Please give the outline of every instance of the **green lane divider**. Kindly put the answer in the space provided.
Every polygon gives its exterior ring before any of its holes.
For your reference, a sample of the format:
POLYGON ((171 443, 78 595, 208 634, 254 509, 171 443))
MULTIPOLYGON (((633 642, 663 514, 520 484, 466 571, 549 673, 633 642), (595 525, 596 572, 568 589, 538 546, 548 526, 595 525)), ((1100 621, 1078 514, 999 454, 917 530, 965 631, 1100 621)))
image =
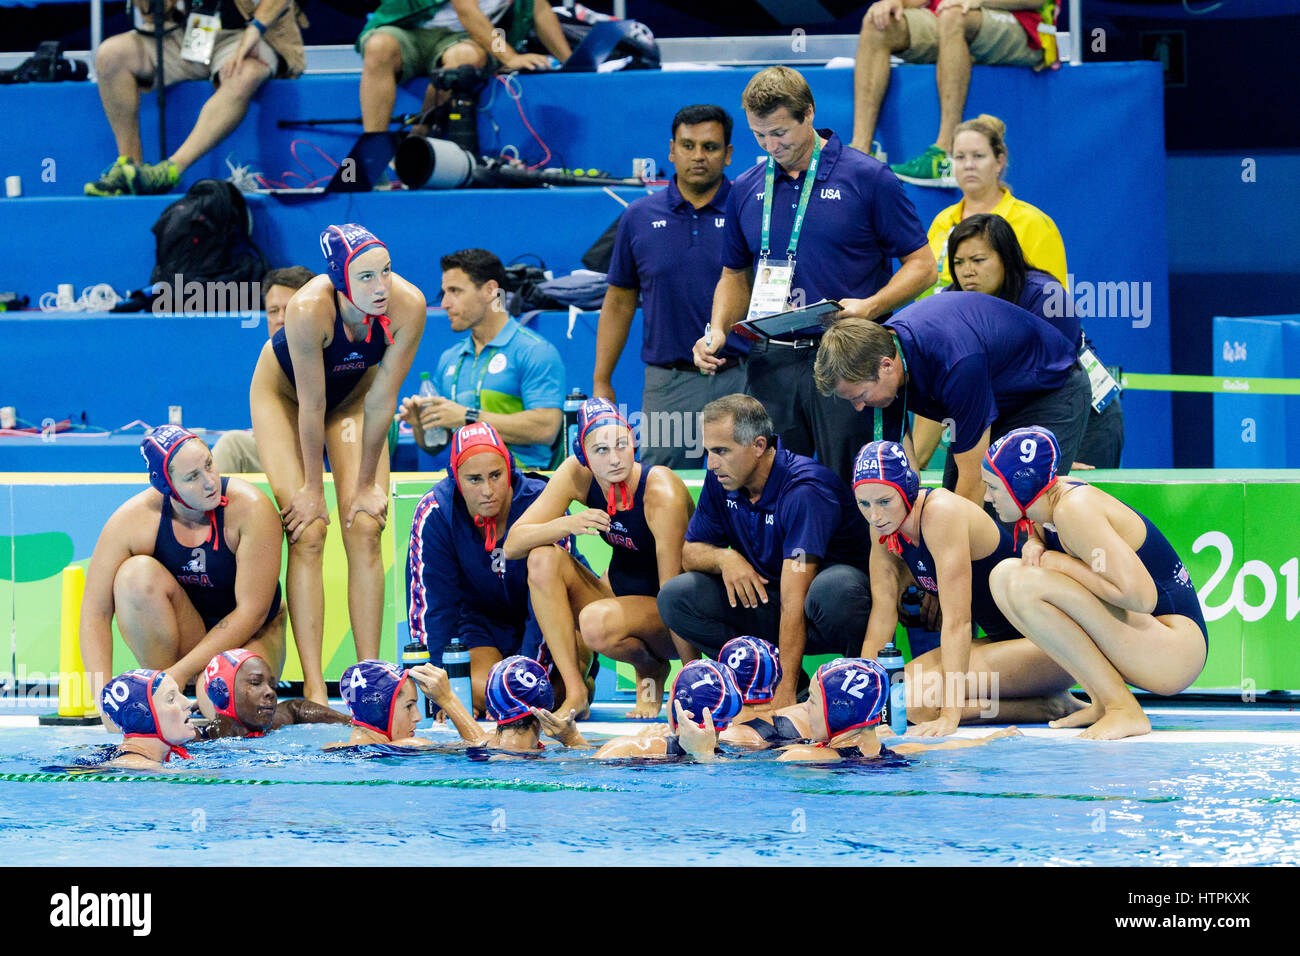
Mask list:
POLYGON ((1183 798, 1176 796, 1154 797, 1147 798, 1113 795, 1049 794, 1014 792, 981 792, 948 790, 942 791, 920 790, 866 790, 809 788, 794 791, 800 793, 818 795, 887 796, 905 797, 920 796, 950 796, 1010 799, 1056 799, 1082 802, 1115 801, 1164 804, 1177 801, 1183 798))
POLYGON ((586 792, 630 792, 617 787, 555 783, 531 783, 480 778, 401 780, 379 779, 349 780, 288 780, 220 778, 197 776, 167 776, 73 771, 61 773, 34 772, 30 773, 0 773, 0 782, 34 782, 51 783, 74 782, 119 782, 254 786, 282 785, 325 786, 384 786, 439 787, 478 790, 511 790, 529 792, 579 791, 586 792))
POLYGON ((1300 379, 1282 378, 1256 378, 1211 376, 1123 373, 1120 383, 1124 389, 1233 394, 1300 395, 1300 379))

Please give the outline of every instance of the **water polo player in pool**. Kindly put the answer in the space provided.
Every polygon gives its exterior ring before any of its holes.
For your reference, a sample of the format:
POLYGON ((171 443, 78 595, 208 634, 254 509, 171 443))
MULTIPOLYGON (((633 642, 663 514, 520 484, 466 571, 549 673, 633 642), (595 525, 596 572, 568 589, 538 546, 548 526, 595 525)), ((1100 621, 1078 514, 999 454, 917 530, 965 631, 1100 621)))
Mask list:
POLYGON ((605 743, 596 753, 596 759, 650 758, 668 760, 691 758, 698 762, 710 762, 717 756, 717 733, 726 729, 743 708, 743 697, 732 671, 724 665, 707 658, 687 663, 677 675, 669 695, 668 723, 652 725, 635 736, 619 737, 605 743))
POLYGON ((1148 733, 1151 725, 1126 683, 1162 695, 1175 695, 1190 685, 1203 669, 1208 651, 1208 635, 1198 595, 1186 569, 1168 541, 1146 517, 1105 492, 1079 481, 1057 481, 1061 452, 1054 435, 1044 428, 1021 428, 1004 435, 986 451, 982 473, 987 495, 1002 521, 1016 521, 1016 533, 1030 532, 1020 558, 1006 560, 995 568, 989 580, 995 601, 1016 628, 1077 679, 1092 701, 1088 707, 1052 723, 1052 727, 1088 727, 1081 736, 1091 739, 1115 739, 1148 733))
POLYGON ((861 656, 873 659, 893 636, 897 627, 899 596, 912 579, 941 610, 940 647, 909 661, 906 671, 910 733, 920 736, 948 736, 962 723, 1005 723, 1044 722, 1070 714, 1084 706, 1068 692, 1075 679, 1014 628, 999 609, 989 589, 989 574, 999 562, 1016 554, 1012 534, 974 503, 945 489, 923 489, 902 446, 882 441, 865 445, 854 460, 853 491, 859 509, 872 528, 871 565, 872 606, 861 656), (985 638, 972 639, 972 622, 984 630, 985 638))
POLYGON ((744 706, 728 728, 719 732, 719 740, 724 743, 750 749, 767 749, 807 740, 810 735, 805 704, 798 704, 778 710, 773 709, 772 702, 783 673, 777 648, 769 642, 757 637, 741 636, 728 641, 718 652, 718 661, 731 670, 741 693, 744 706))
POLYGON ((274 505, 260 490, 239 478, 219 476, 207 445, 193 433, 171 425, 153 430, 141 443, 151 487, 133 496, 113 513, 101 532, 88 567, 80 620, 80 645, 95 701, 113 669, 113 619, 139 665, 166 671, 181 688, 196 677, 216 652, 246 647, 266 660, 277 678, 284 662, 285 628, 279 585, 281 534, 274 505))
POLYGON ((149 770, 159 768, 174 756, 191 759, 183 745, 196 737, 196 730, 190 722, 191 703, 183 694, 173 678, 159 670, 137 669, 125 672, 106 683, 101 696, 101 709, 124 734, 122 743, 96 755, 93 765, 104 768, 149 770))
POLYGON ((636 673, 637 699, 629 717, 650 719, 658 715, 672 658, 694 659, 699 654, 691 645, 676 640, 660 618, 656 599, 662 583, 682 573, 681 552, 694 504, 682 480, 668 467, 646 467, 636 461, 635 440, 630 426, 607 399, 588 399, 580 410, 571 455, 561 464, 539 497, 513 525, 503 548, 507 559, 526 557, 533 610, 567 695, 556 713, 562 716, 573 710, 581 717, 589 711, 590 702, 579 660, 586 649, 632 664, 636 673), (572 534, 598 534, 613 548, 606 576, 598 578, 573 555, 553 543, 572 534), (585 505, 585 511, 567 514, 572 503, 585 505))
POLYGON ((841 658, 823 664, 814 674, 804 706, 810 733, 808 743, 797 743, 783 748, 778 760, 825 763, 870 762, 937 750, 963 749, 984 745, 995 739, 1021 735, 1015 727, 1006 728, 974 740, 950 740, 935 744, 899 743, 887 748, 882 746, 877 734, 889 686, 884 668, 874 660, 841 658))
POLYGON ((288 543, 287 603, 304 675, 304 697, 322 704, 327 700, 322 668, 324 600, 322 556, 329 517, 324 495, 322 452, 328 450, 348 568, 348 611, 359 660, 378 655, 384 596, 384 574, 379 541, 388 511, 388 459, 386 441, 401 385, 410 368, 423 331, 426 313, 424 296, 414 285, 392 272, 388 248, 359 224, 328 226, 320 236, 329 271, 298 289, 285 310, 285 326, 263 347, 249 391, 253 429, 264 470, 279 506, 288 543))
POLYGON ((216 654, 201 674, 196 685, 196 697, 200 710, 209 722, 199 728, 200 739, 209 740, 224 737, 259 737, 274 729, 293 724, 322 723, 350 723, 349 717, 330 708, 301 698, 278 702, 276 690, 276 676, 266 659, 245 648, 216 654))

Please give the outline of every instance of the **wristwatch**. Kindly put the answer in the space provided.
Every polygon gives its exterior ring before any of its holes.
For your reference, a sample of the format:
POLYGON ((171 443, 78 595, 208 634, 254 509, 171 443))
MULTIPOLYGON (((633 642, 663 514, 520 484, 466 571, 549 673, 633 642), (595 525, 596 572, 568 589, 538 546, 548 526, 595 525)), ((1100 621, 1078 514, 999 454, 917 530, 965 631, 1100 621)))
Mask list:
POLYGON ((480 409, 476 408, 467 408, 464 417, 467 424, 479 422, 480 409))

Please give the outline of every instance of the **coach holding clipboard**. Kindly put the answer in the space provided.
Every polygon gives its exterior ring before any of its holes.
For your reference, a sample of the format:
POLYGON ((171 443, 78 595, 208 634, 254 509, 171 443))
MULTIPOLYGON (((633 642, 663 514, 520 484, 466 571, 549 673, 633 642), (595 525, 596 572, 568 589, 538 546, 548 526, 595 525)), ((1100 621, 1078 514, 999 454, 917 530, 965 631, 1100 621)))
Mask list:
MULTIPOLYGON (((721 275, 714 296, 710 331, 694 345, 695 364, 707 373, 723 365, 716 353, 737 321, 827 299, 840 301, 844 316, 880 320, 937 281, 937 267, 923 228, 896 177, 882 163, 846 146, 830 129, 815 129, 813 93, 796 70, 778 66, 759 71, 748 84, 741 99, 749 126, 769 158, 736 178, 728 198, 721 275), (898 272, 892 273, 893 258, 902 262, 898 272)), ((819 338, 773 339, 752 347, 745 389, 768 408, 784 447, 797 454, 813 455, 848 482, 857 450, 884 429, 881 416, 859 416, 848 404, 816 392, 811 371, 819 338)))

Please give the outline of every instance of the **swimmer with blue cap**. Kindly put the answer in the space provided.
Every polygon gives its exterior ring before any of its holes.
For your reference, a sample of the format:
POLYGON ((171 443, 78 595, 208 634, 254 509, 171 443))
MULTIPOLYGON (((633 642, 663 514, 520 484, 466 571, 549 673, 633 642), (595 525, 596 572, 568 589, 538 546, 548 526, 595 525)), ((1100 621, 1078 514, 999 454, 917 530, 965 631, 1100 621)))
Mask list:
POLYGON ((174 756, 183 759, 191 759, 183 745, 196 737, 196 730, 190 722, 191 704, 171 676, 159 670, 137 669, 122 673, 107 683, 101 693, 101 709, 123 733, 123 742, 113 749, 111 758, 100 766, 116 768, 147 770, 159 769, 174 756))
POLYGON ((669 719, 667 725, 651 725, 636 736, 619 737, 604 744, 596 753, 596 759, 652 758, 665 759, 683 759, 688 757, 698 762, 710 762, 717 758, 718 733, 728 728, 744 706, 742 694, 730 669, 716 661, 701 659, 684 665, 673 683, 669 699, 669 719))
POLYGON ((783 673, 778 649, 768 641, 752 636, 740 636, 724 644, 718 653, 718 662, 732 670, 745 704, 730 726, 719 733, 719 740, 727 744, 748 749, 768 749, 808 739, 811 731, 807 725, 806 708, 801 704, 778 709, 773 709, 772 702, 783 673))
POLYGON ((690 660, 699 655, 692 646, 673 636, 660 617, 657 601, 661 583, 681 574, 685 534, 694 506, 684 482, 668 467, 645 466, 636 460, 635 431, 614 404, 604 398, 590 398, 580 408, 570 456, 556 469, 543 492, 513 524, 504 544, 506 559, 526 558, 532 608, 566 691, 557 715, 573 710, 581 717, 589 710, 591 688, 586 686, 584 660, 594 652, 633 665, 638 693, 628 718, 653 720, 659 714, 672 658, 690 660), (607 572, 599 578, 555 541, 582 534, 599 534, 613 551, 607 572), (570 515, 572 504, 585 508, 570 515))
POLYGON ((971 500, 944 489, 923 489, 902 445, 878 440, 862 447, 855 460, 852 485, 856 505, 872 529, 870 564, 872 602, 861 657, 874 658, 894 636, 899 620, 898 607, 901 594, 913 581, 921 589, 926 630, 940 630, 940 646, 908 662, 905 672, 909 695, 907 713, 915 736, 949 736, 963 723, 1048 722, 1084 707, 1068 692, 1075 680, 1010 624, 990 594, 989 577, 995 565, 1016 553, 1011 533, 971 500), (978 625, 985 637, 973 638, 973 625, 978 625), (990 687, 997 696, 996 705, 988 699, 990 687))
POLYGON ((462 704, 452 691, 445 670, 424 664, 412 670, 422 689, 446 714, 468 744, 490 750, 517 753, 538 752, 545 748, 541 738, 543 734, 553 737, 565 747, 584 748, 590 746, 577 728, 573 710, 563 719, 550 712, 554 705, 554 691, 545 668, 538 661, 516 654, 497 662, 489 672, 485 690, 487 716, 497 724, 493 733, 486 733, 471 719, 462 704))
POLYGON ((328 225, 319 236, 326 271, 297 290, 284 310, 284 325, 263 347, 249 388, 253 432, 265 474, 279 508, 282 527, 288 543, 288 607, 304 677, 304 697, 324 705, 327 699, 322 660, 324 586, 322 564, 325 537, 331 518, 324 491, 323 460, 328 452, 348 568, 348 602, 358 659, 372 659, 378 656, 385 595, 380 536, 387 520, 389 455, 386 446, 401 386, 409 372, 425 327, 426 305, 424 293, 393 271, 388 246, 361 224, 328 225))
POLYGON ((215 655, 196 682, 196 700, 207 722, 199 727, 199 739, 208 740, 224 737, 259 737, 274 729, 291 724, 320 723, 350 723, 349 717, 332 709, 301 698, 278 701, 275 674, 264 658, 250 650, 244 648, 215 655))
POLYGON ((783 748, 777 760, 825 763, 852 761, 871 761, 935 750, 963 749, 986 744, 995 739, 1021 735, 1013 726, 977 739, 948 740, 937 744, 900 743, 888 749, 882 746, 877 733, 888 693, 888 678, 883 667, 874 660, 858 658, 839 658, 822 665, 813 676, 804 707, 810 732, 809 742, 796 744, 783 748))
POLYGON ((1074 677, 1091 699, 1091 705, 1050 723, 1053 728, 1086 727, 1082 738, 1107 740, 1147 734, 1151 723, 1127 685, 1170 696, 1188 687, 1202 671, 1208 654, 1208 635, 1200 600, 1185 566, 1169 542, 1148 518, 1109 494, 1083 482, 1058 480, 1061 456, 1054 434, 1042 427, 1014 429, 989 447, 982 463, 986 497, 1002 521, 1015 522, 1016 534, 1028 533, 1019 558, 1004 559, 989 576, 992 595, 1009 620, 1064 671, 1074 677))
MULTIPOLYGON (((182 688, 199 675, 215 653, 245 647, 267 660, 277 678, 284 662, 285 622, 279 586, 281 535, 274 505, 260 489, 237 477, 221 477, 205 442, 187 429, 168 425, 153 429, 140 443, 150 487, 130 498, 114 512, 102 529, 87 570, 79 633, 82 656, 96 699, 113 672, 113 623, 138 662, 146 668, 166 670, 182 688)), ((116 729, 109 715, 104 715, 106 727, 116 729)))
POLYGON ((422 715, 418 706, 418 694, 410 672, 387 661, 367 659, 347 667, 339 681, 340 692, 351 713, 352 733, 348 741, 326 744, 325 749, 376 744, 387 744, 399 747, 416 748, 432 746, 434 741, 413 734, 422 715))

